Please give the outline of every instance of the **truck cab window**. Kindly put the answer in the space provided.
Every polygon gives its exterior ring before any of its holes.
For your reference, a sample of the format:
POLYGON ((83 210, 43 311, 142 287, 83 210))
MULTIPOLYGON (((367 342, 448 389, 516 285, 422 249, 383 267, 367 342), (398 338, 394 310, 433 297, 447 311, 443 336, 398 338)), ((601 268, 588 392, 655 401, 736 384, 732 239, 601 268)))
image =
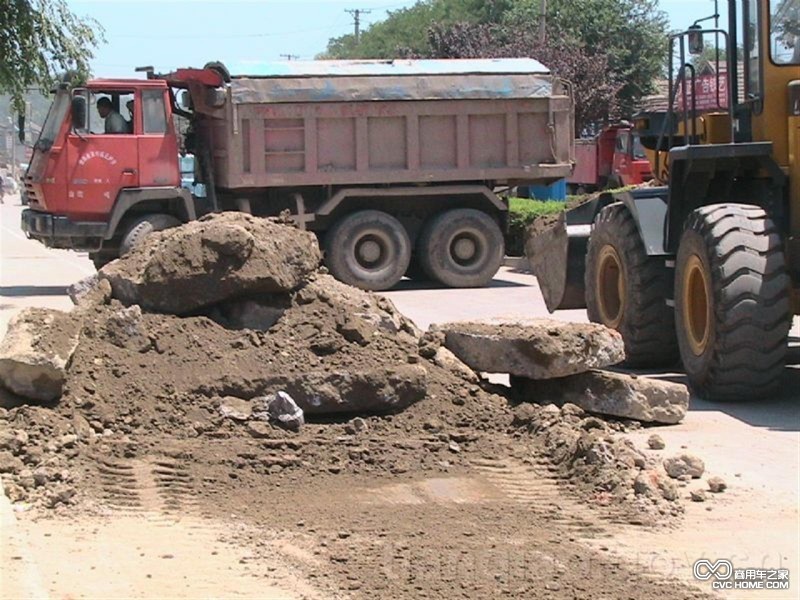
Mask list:
POLYGON ((162 90, 146 90, 142 91, 144 132, 146 134, 162 134, 167 132, 167 124, 164 100, 164 95, 162 90))
POLYGON ((133 126, 132 115, 134 95, 133 91, 95 91, 88 92, 88 120, 85 133, 100 135, 109 134, 128 134, 133 133, 133 126))
POLYGON ((771 0, 770 7, 770 49, 773 62, 779 65, 800 65, 800 0, 771 0))

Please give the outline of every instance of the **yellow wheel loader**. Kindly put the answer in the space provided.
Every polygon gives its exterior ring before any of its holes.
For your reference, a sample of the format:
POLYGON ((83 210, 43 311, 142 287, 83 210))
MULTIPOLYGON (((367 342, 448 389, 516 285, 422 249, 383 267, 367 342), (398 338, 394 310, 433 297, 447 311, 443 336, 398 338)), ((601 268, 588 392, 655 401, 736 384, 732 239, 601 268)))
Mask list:
POLYGON ((602 196, 563 214, 556 226, 529 239, 527 252, 550 311, 586 307, 590 319, 622 332, 629 366, 652 367, 674 364, 679 357, 694 391, 707 399, 733 400, 768 396, 776 391, 785 363, 792 317, 800 311, 800 19, 800 0, 728 0, 728 25, 705 28, 699 23, 669 38, 670 53, 668 111, 640 114, 635 123, 660 185, 602 196), (716 61, 715 107, 699 109, 699 56, 713 40, 723 53, 716 61))

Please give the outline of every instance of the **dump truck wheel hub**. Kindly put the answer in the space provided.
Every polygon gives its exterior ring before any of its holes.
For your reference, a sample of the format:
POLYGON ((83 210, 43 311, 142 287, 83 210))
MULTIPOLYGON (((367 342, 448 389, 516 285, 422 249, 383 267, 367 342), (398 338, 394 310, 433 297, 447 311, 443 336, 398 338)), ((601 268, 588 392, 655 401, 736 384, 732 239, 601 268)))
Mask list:
POLYGON ((365 267, 374 267, 384 259, 386 254, 386 246, 384 241, 373 235, 370 235, 359 241, 356 249, 356 253, 359 263, 365 267))
POLYGON ((602 323, 612 328, 618 327, 624 314, 625 280, 621 260, 614 246, 607 245, 601 248, 599 266, 597 273, 597 290, 602 323))
POLYGON ((463 264, 471 261, 475 259, 477 252, 477 245, 475 240, 471 237, 463 234, 455 239, 452 245, 452 254, 457 261, 463 264))
POLYGON ((684 274, 685 279, 683 283, 683 305, 686 307, 683 324, 691 350, 697 356, 703 355, 709 342, 711 316, 710 312, 711 306, 708 295, 708 282, 705 269, 701 260, 697 255, 692 255, 688 260, 684 274))

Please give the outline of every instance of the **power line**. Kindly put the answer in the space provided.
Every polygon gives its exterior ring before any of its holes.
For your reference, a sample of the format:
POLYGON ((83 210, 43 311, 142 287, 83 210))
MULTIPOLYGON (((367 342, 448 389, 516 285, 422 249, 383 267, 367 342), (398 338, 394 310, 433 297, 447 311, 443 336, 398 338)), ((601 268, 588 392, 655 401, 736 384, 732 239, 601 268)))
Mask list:
POLYGON ((358 46, 360 39, 360 17, 364 14, 368 14, 373 11, 369 9, 345 9, 345 11, 353 16, 354 26, 354 32, 355 42, 358 46))

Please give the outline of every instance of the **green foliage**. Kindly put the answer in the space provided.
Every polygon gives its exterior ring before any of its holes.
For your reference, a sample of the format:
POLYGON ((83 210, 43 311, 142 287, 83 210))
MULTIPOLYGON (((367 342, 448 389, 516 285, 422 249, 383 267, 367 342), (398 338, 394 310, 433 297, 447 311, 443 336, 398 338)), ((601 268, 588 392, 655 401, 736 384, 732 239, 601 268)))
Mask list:
POLYGON ((512 4, 514 0, 420 0, 413 6, 389 12, 388 18, 372 25, 361 33, 360 43, 356 46, 354 34, 347 34, 330 40, 326 51, 319 58, 345 59, 364 58, 393 58, 398 56, 421 55, 428 51, 427 35, 428 29, 433 23, 446 23, 467 22, 474 23, 497 22, 512 4))
MULTIPOLYGON (((596 50, 606 56, 608 61, 608 74, 616 81, 622 82, 622 87, 617 95, 622 114, 632 114, 639 98, 654 92, 653 83, 664 71, 667 53, 668 18, 659 8, 657 0, 547 0, 547 23, 549 35, 578 39, 590 55, 596 50)), ((541 0, 516 0, 514 7, 504 15, 504 22, 522 24, 529 28, 533 22, 538 24, 541 0)))
POLYGON ((71 13, 64 0, 4 0, 0 18, 0 91, 10 94, 15 112, 20 113, 24 110, 26 89, 35 87, 49 89, 61 73, 69 72, 85 79, 89 73, 89 62, 93 56, 92 49, 103 40, 102 27, 92 19, 82 19, 71 13))

